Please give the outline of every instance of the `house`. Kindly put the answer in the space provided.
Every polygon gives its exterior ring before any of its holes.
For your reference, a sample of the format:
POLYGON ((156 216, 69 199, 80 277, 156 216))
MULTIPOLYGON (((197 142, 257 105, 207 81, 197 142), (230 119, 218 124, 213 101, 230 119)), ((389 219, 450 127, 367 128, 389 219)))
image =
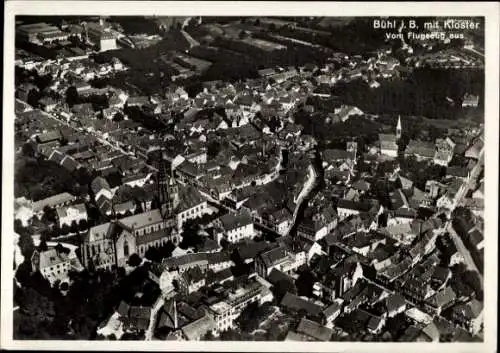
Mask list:
POLYGON ((40 98, 39 103, 40 107, 46 112, 50 112, 54 110, 56 107, 58 103, 56 100, 50 97, 45 97, 41 99, 40 98))
POLYGON ((326 327, 327 326, 331 325, 336 318, 342 313, 343 305, 343 300, 340 298, 338 298, 333 301, 333 303, 323 310, 323 323, 326 327))
POLYGON ((192 341, 196 341, 200 340, 204 335, 210 331, 213 331, 217 329, 216 323, 210 315, 206 314, 201 318, 182 327, 182 331, 183 337, 187 340, 192 341))
POLYGON ((269 289, 258 281, 253 281, 248 284, 245 284, 228 293, 227 297, 223 300, 209 306, 208 309, 208 314, 212 317, 215 322, 215 333, 219 333, 234 327, 234 320, 240 315, 242 310, 250 303, 255 302, 261 305, 262 304, 267 301, 272 300, 272 295, 269 289))
POLYGON ((108 199, 110 200, 113 198, 113 194, 111 190, 111 188, 107 180, 100 176, 94 179, 91 183, 90 188, 94 195, 94 199, 97 200, 102 196, 104 196, 108 199))
POLYGON ((186 295, 190 294, 190 293, 198 291, 201 287, 205 286, 205 277, 203 273, 199 267, 194 267, 185 271, 179 276, 178 281, 180 291, 186 295))
POLYGON ((372 207, 369 205, 364 203, 352 201, 344 199, 339 199, 337 205, 337 212, 340 221, 352 215, 358 215, 363 212, 367 212, 372 207))
POLYGON ((92 103, 83 103, 81 104, 75 104, 71 109, 71 110, 75 117, 81 120, 84 119, 88 119, 93 117, 94 116, 94 112, 93 108, 92 103))
POLYGON ((32 267, 34 271, 40 271, 43 277, 49 281, 52 284, 58 280, 60 281, 64 281, 68 278, 68 273, 71 267, 71 263, 68 255, 59 248, 53 248, 46 251, 41 251, 35 250, 31 258, 32 267))
POLYGON ((252 239, 256 235, 252 218, 247 211, 241 211, 235 215, 230 213, 229 213, 221 217, 218 221, 219 224, 222 228, 223 232, 217 234, 217 241, 220 245, 221 240, 224 239, 232 243, 237 243, 244 239, 252 239))
POLYGON ((267 279, 267 280, 271 285, 275 286, 280 284, 281 283, 285 283, 287 284, 287 288, 294 288, 296 289, 295 285, 295 281, 292 277, 281 271, 277 269, 273 269, 267 279))
POLYGON ((446 177, 451 178, 449 177, 458 178, 462 180, 468 179, 470 176, 470 171, 463 167, 457 166, 446 167, 446 177))
POLYGON ((148 306, 145 307, 141 306, 131 306, 129 310, 128 317, 125 321, 130 329, 144 332, 148 329, 151 316, 151 312, 152 308, 148 306))
POLYGON ((382 329, 385 324, 385 319, 386 318, 373 315, 372 314, 369 320, 368 319, 367 328, 368 332, 372 334, 376 335, 380 334, 382 329))
POLYGON ((390 294, 386 299, 385 301, 387 310, 387 315, 389 318, 397 315, 405 311, 406 309, 406 301, 401 295, 397 294, 390 294))
POLYGON ((255 261, 254 260, 259 254, 268 250, 271 248, 271 245, 266 242, 258 242, 252 241, 254 242, 246 242, 238 244, 236 248, 233 253, 238 260, 246 264, 249 264, 255 261))
POLYGON ((302 318, 296 330, 298 334, 303 334, 312 338, 316 341, 329 342, 333 334, 333 330, 324 326, 323 326, 316 322, 309 320, 305 318, 302 318))
POLYGON ((484 312, 483 307, 483 303, 476 299, 472 299, 472 300, 466 303, 462 303, 455 305, 452 309, 451 317, 455 322, 469 330, 472 334, 476 334, 480 329, 482 325, 484 312))
POLYGON ((322 307, 314 303, 296 295, 289 292, 287 292, 281 301, 279 306, 284 309, 294 312, 303 312, 310 318, 318 318, 319 321, 323 311, 322 307))
POLYGON ((466 92, 462 100, 462 106, 463 108, 470 107, 476 108, 478 106, 479 102, 479 96, 467 93, 466 92))
POLYGON ((432 312, 438 315, 440 315, 443 310, 445 310, 455 303, 454 302, 457 298, 456 294, 450 286, 447 286, 428 299, 427 299, 426 303, 426 307, 432 312))
POLYGON ((434 164, 443 166, 447 167, 453 158, 455 148, 456 144, 448 137, 444 139, 436 139, 436 149, 434 157, 434 164))
POLYGON ((436 153, 436 149, 433 143, 423 141, 415 140, 411 140, 405 150, 405 157, 407 158, 411 156, 415 156, 418 160, 433 159, 436 153))
POLYGON ((127 107, 141 107, 150 103, 149 97, 145 96, 131 96, 127 98, 126 103, 127 107))
POLYGON ((289 253, 286 247, 280 245, 279 247, 266 251, 258 255, 255 261, 255 266, 257 274, 266 279, 274 268, 282 271, 286 273, 289 266, 292 261, 289 253))
POLYGON ((195 219, 212 212, 208 205, 206 200, 201 194, 198 189, 191 186, 187 186, 179 190, 179 201, 178 205, 176 209, 177 217, 177 228, 180 232, 184 223, 185 222, 190 219, 195 219))
POLYGON ((398 148, 397 139, 396 135, 390 134, 379 134, 380 149, 380 153, 383 155, 390 157, 396 158, 398 155, 398 148))
POLYGON ((329 207, 325 207, 319 210, 309 217, 306 217, 299 225, 297 229, 297 234, 309 240, 314 242, 318 241, 323 238, 331 231, 336 227, 338 219, 337 215, 334 209, 330 205, 329 207))
POLYGON ((274 225, 277 232, 282 235, 286 235, 291 224, 293 217, 292 213, 286 208, 277 211, 272 214, 270 220, 274 225))
POLYGON ((476 252, 482 250, 484 247, 484 236, 482 231, 476 226, 469 230, 467 235, 468 241, 468 242, 472 248, 472 250, 476 252))
POLYGON ((76 196, 70 194, 66 192, 58 194, 52 196, 32 203, 31 207, 34 214, 40 217, 43 213, 45 207, 55 208, 71 204, 72 202, 76 200, 76 196))
POLYGON ((86 208, 85 204, 78 204, 57 208, 56 210, 59 227, 61 227, 64 225, 71 226, 74 221, 77 225, 81 220, 87 221, 88 217, 86 208))
POLYGON ((479 186, 472 194, 472 198, 475 199, 484 199, 484 181, 481 181, 479 186))
POLYGON ((52 130, 45 133, 38 134, 36 137, 36 142, 40 145, 49 144, 54 142, 58 142, 59 143, 62 139, 61 133, 56 130, 52 130))

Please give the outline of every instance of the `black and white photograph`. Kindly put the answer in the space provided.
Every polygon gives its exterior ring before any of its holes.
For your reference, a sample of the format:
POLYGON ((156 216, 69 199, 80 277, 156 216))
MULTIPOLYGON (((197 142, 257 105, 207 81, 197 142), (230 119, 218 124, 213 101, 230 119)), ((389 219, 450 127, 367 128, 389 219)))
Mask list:
POLYGON ((322 351, 336 351, 348 343, 405 342, 447 351, 447 346, 425 344, 468 343, 469 351, 488 352, 484 343, 496 344, 498 197, 498 65, 498 44, 487 46, 487 35, 498 41, 498 4, 469 5, 447 11, 432 11, 432 2, 424 6, 425 14, 378 10, 376 15, 329 10, 321 11, 286 13, 287 3, 274 3, 275 12, 256 14, 249 3, 228 2, 231 10, 246 3, 250 11, 230 11, 221 3, 208 12, 195 7, 210 7, 210 2, 184 3, 184 16, 164 5, 157 13, 142 6, 111 1, 104 12, 99 2, 88 2, 85 11, 72 10, 73 2, 63 2, 64 13, 30 10, 29 2, 7 22, 5 68, 13 82, 4 76, 3 164, 2 293, 2 341, 34 348, 41 342, 59 341, 64 349, 78 349, 68 341, 91 341, 103 348, 110 341, 146 341, 133 347, 171 349, 194 340, 204 347, 231 340, 235 350, 246 350, 246 343, 266 342, 293 350, 323 342, 322 351))

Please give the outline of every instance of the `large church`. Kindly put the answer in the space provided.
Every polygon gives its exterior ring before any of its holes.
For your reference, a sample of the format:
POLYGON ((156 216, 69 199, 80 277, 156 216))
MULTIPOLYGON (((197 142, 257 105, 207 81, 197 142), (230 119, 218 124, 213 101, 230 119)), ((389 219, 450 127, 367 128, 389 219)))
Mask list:
POLYGON ((158 170, 155 185, 155 208, 146 212, 115 220, 90 228, 81 245, 82 262, 86 267, 95 269, 104 268, 111 269, 112 265, 124 266, 130 256, 135 253, 143 257, 149 248, 163 245, 170 241, 175 245, 180 244, 182 225, 188 219, 193 219, 211 212, 206 201, 201 195, 198 190, 190 186, 178 185, 173 174, 174 170, 163 156, 155 166, 158 170))

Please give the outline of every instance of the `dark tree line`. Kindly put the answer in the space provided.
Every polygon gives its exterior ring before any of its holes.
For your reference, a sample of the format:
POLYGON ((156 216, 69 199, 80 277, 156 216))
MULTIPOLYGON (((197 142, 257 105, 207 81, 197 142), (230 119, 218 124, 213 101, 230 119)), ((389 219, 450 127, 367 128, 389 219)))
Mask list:
POLYGON ((341 98, 346 104, 355 105, 365 112, 373 114, 383 114, 387 113, 422 116, 438 119, 448 119, 453 120, 466 117, 471 111, 460 108, 464 93, 476 94, 480 96, 479 114, 482 108, 484 100, 484 70, 447 70, 423 68, 415 70, 407 80, 400 80, 386 81, 376 90, 370 89, 368 85, 359 79, 348 83, 341 82, 333 88, 333 93, 341 98), (447 101, 447 97, 452 99, 457 103, 452 107, 447 101))

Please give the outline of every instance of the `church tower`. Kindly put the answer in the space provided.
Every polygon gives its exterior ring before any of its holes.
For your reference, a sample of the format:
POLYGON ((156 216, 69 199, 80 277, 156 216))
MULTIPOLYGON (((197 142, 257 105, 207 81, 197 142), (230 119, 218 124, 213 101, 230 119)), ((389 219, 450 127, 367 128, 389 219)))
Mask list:
POLYGON ((396 138, 398 141, 401 137, 402 133, 402 128, 400 114, 398 117, 398 120, 396 128, 396 138))
POLYGON ((353 161, 354 160, 356 160, 357 154, 357 142, 355 141, 348 141, 347 144, 347 149, 346 147, 347 152, 351 153, 353 161))
POLYGON ((158 169, 155 194, 156 201, 164 220, 172 216, 174 211, 178 204, 179 197, 178 196, 178 187, 173 175, 173 169, 163 155, 162 155, 156 163, 155 167, 158 169))

